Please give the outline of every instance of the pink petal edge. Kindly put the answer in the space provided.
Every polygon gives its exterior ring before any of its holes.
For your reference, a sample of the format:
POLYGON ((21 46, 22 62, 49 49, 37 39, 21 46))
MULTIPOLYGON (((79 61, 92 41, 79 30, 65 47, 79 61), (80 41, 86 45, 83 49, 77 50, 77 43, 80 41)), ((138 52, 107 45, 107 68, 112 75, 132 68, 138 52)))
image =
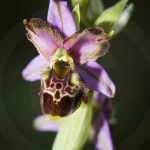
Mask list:
POLYGON ((108 41, 109 37, 104 31, 102 28, 98 27, 93 27, 86 29, 82 32, 76 32, 76 33, 72 35, 68 38, 63 41, 63 47, 67 50, 69 55, 73 58, 75 64, 77 65, 86 63, 88 61, 95 60, 100 57, 106 54, 109 50, 110 45, 108 41))
POLYGON ((25 28, 27 31, 27 36, 28 40, 30 40, 34 45, 37 49, 39 53, 42 57, 48 61, 50 61, 52 56, 54 55, 57 49, 58 48, 59 48, 62 43, 63 39, 59 33, 58 33, 56 29, 55 29, 45 21, 39 18, 34 18, 29 21, 31 22, 25 22, 25 28))

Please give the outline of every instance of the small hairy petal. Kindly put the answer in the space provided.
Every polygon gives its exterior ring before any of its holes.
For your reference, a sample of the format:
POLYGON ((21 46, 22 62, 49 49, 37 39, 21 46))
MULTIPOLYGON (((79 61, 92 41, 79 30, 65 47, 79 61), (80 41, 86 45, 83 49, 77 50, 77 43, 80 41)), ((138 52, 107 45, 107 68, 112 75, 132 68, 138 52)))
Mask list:
POLYGON ((40 80, 40 75, 43 69, 44 68, 48 66, 49 64, 47 61, 43 60, 41 56, 39 55, 37 56, 30 61, 29 63, 22 72, 22 75, 25 80, 33 82, 32 81, 40 80))
POLYGON ((114 98, 115 92, 116 89, 114 84, 110 78, 107 73, 102 66, 101 66, 95 61, 90 61, 85 64, 78 66, 76 66, 76 69, 79 70, 79 71, 82 75, 86 82, 87 87, 92 90, 94 90, 100 92, 108 97, 112 98, 113 96, 114 98))
POLYGON ((30 40, 34 45, 37 49, 41 56, 48 61, 50 61, 51 57, 53 56, 57 49, 61 44, 63 39, 62 38, 56 30, 50 25, 46 22, 42 20, 39 18, 33 18, 30 22, 26 23, 25 22, 25 27, 28 32, 27 35, 28 40, 30 40))
POLYGON ((82 32, 77 32, 70 37, 64 40, 63 45, 63 46, 67 51, 70 56, 72 56, 73 59, 75 64, 77 65, 79 64, 83 64, 87 62, 87 61, 96 60, 97 58, 102 56, 106 54, 109 50, 110 45, 108 41, 109 37, 104 31, 102 28, 98 27, 92 27, 85 30, 81 33, 82 32))
POLYGON ((60 120, 54 121, 51 120, 48 116, 44 115, 39 115, 41 116, 36 117, 33 122, 33 127, 37 130, 43 132, 49 131, 50 132, 57 132, 60 126, 60 120))
POLYGON ((76 32, 77 28, 76 30, 76 24, 72 15, 72 14, 69 9, 67 5, 67 2, 56 0, 50 0, 50 3, 48 13, 47 19, 50 24, 57 29, 58 32, 65 38, 65 37, 69 37, 71 35, 76 32))
POLYGON ((94 127, 96 131, 95 134, 96 132, 95 139, 95 146, 96 150, 113 150, 112 138, 111 135, 107 120, 106 119, 104 114, 103 111, 100 111, 100 113, 95 122, 94 127))

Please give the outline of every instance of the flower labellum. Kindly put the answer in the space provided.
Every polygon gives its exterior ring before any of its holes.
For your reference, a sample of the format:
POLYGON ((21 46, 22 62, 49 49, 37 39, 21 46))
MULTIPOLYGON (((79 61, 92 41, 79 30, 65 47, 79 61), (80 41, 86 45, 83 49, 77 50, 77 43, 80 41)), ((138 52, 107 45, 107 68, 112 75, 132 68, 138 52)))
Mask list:
POLYGON ((41 106, 43 113, 49 116, 52 120, 57 120, 59 117, 63 117, 68 115, 72 113, 80 106, 82 100, 86 104, 88 100, 88 90, 87 88, 84 80, 80 73, 75 70, 74 67, 73 59, 68 55, 65 49, 59 48, 57 50, 50 63, 50 67, 47 67, 45 71, 41 74, 41 89, 39 93, 41 101, 41 106))

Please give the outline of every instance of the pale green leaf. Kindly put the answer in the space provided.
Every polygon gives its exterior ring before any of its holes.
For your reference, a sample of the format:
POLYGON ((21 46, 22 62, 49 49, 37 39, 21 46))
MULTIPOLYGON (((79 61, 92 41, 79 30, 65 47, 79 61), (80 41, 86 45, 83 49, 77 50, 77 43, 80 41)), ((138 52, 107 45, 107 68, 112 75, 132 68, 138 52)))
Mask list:
POLYGON ((88 4, 86 18, 87 16, 87 19, 91 22, 95 21, 97 18, 97 17, 101 16, 100 15, 104 10, 104 6, 102 1, 100 0, 90 0, 88 4))
POLYGON ((109 33, 112 29, 112 28, 117 21, 118 21, 121 16, 123 12, 124 8, 125 7, 128 0, 120 0, 120 1, 111 7, 110 7, 103 12, 97 19, 94 24, 95 26, 99 26, 103 28, 106 33, 109 33))
POLYGON ((123 12, 123 13, 116 24, 113 26, 112 30, 114 30, 115 34, 114 33, 115 36, 123 30, 127 24, 132 14, 134 8, 134 4, 132 3, 128 5, 123 12))
POLYGON ((75 7, 78 3, 80 7, 80 8, 85 9, 87 6, 89 0, 71 0, 72 6, 75 7))
POLYGON ((81 150, 83 147, 86 141, 89 134, 90 129, 91 125, 92 113, 92 104, 93 92, 90 91, 89 94, 89 99, 88 104, 81 104, 80 108, 75 112, 71 115, 65 118, 62 122, 59 132, 58 132, 52 148, 52 150, 81 150))
POLYGON ((89 1, 90 0, 71 0, 72 6, 74 7, 78 4, 79 4, 80 10, 81 22, 86 28, 90 26, 88 21, 86 17, 87 9, 89 1))
POLYGON ((98 17, 104 10, 104 6, 102 1, 100 0, 91 0, 90 2, 92 13, 93 11, 93 15, 98 17))
POLYGON ((80 29, 80 11, 79 4, 77 4, 72 11, 73 16, 76 23, 77 30, 79 31, 80 29))

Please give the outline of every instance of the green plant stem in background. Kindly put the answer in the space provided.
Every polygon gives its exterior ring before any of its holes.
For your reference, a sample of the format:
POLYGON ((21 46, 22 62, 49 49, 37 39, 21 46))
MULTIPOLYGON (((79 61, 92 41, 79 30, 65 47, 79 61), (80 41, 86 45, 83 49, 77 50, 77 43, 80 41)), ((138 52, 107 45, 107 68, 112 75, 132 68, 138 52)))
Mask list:
POLYGON ((112 29, 115 23, 118 21, 122 14, 128 0, 120 0, 119 2, 114 5, 115 6, 110 7, 103 12, 97 19, 94 23, 95 26, 99 26, 103 28, 106 33, 109 33, 112 29))
POLYGON ((75 20, 77 29, 79 32, 80 28, 80 11, 79 4, 77 4, 72 11, 72 14, 75 20))

